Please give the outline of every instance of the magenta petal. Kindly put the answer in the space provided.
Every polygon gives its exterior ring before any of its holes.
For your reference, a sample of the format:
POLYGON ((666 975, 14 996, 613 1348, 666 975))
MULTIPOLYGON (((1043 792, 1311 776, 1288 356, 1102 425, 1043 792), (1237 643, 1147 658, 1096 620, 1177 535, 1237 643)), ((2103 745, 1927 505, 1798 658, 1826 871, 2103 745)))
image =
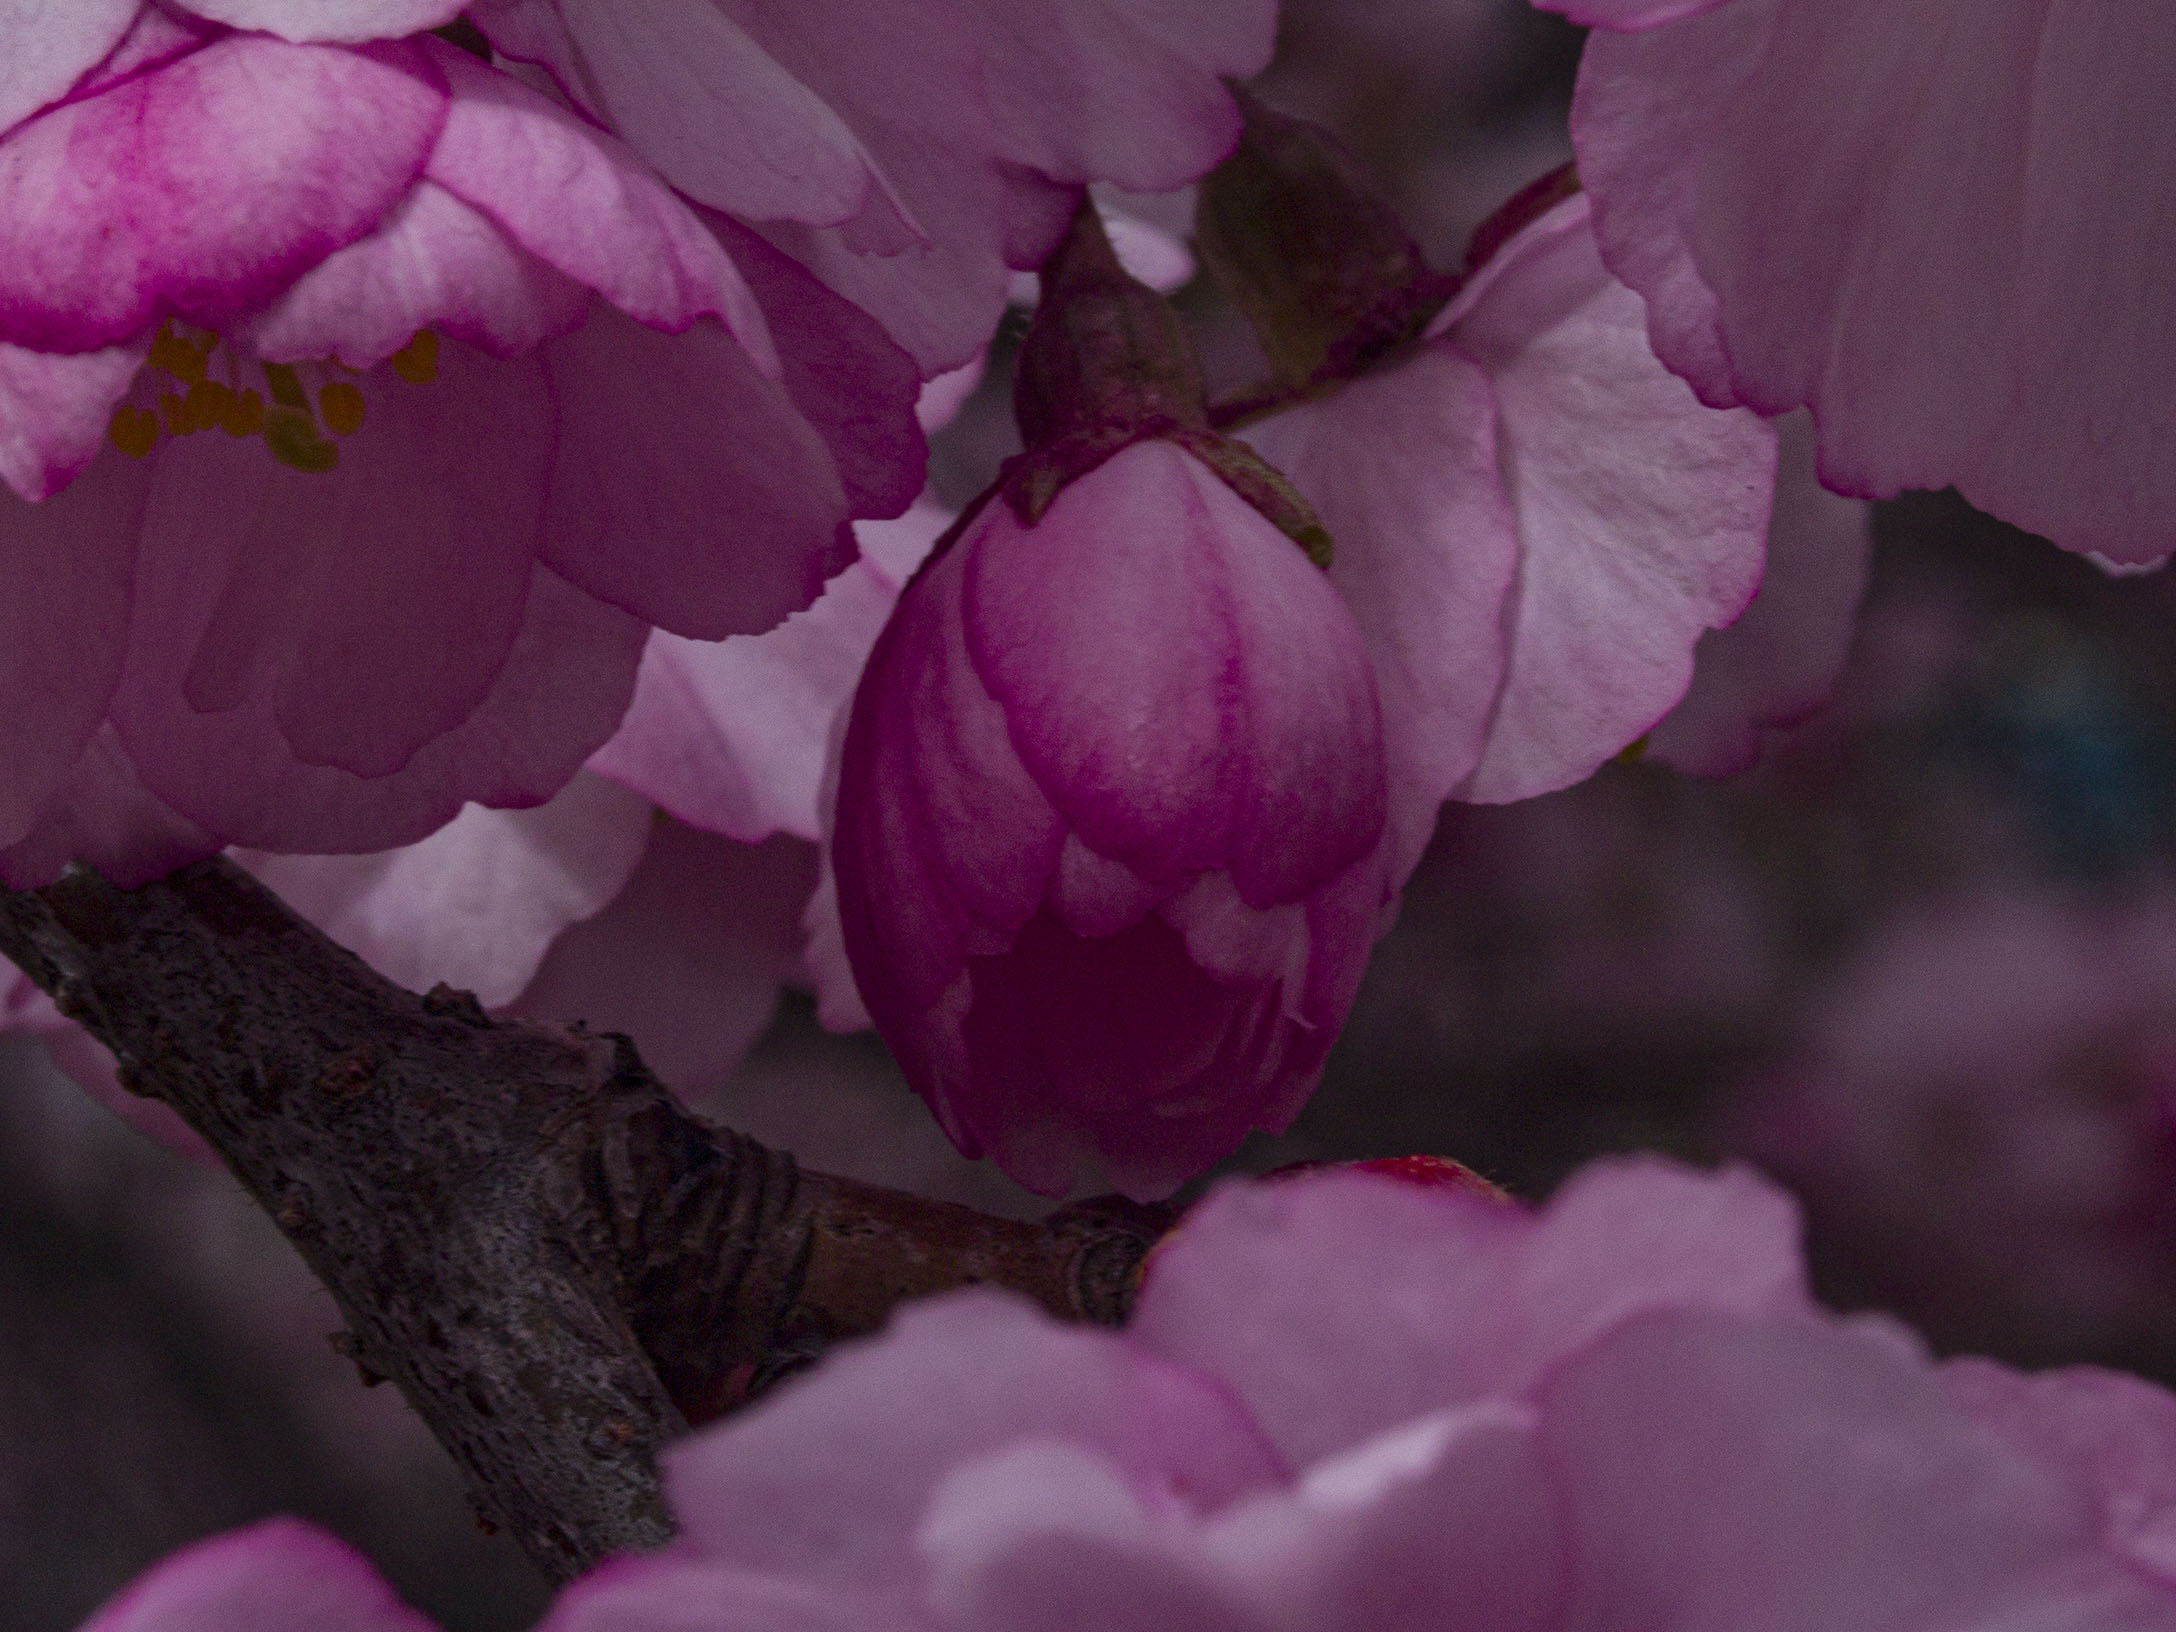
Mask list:
POLYGON ((266 32, 295 42, 322 41, 356 42, 416 34, 442 25, 458 17, 463 0, 176 0, 191 12, 238 29, 266 32))
POLYGON ((30 505, 0 486, 0 628, 0 837, 0 851, 23 839, 80 756, 102 718, 119 678, 127 639, 137 541, 149 485, 149 469, 110 452, 62 493, 30 505))
POLYGON ((82 861, 124 889, 159 878, 181 866, 219 853, 221 842, 145 789, 115 728, 109 723, 99 728, 37 817, 25 838, 0 853, 0 884, 21 890, 53 882, 71 862, 82 861))
POLYGON ((1488 371, 1499 405, 1498 445, 1520 534, 1521 564, 1509 615, 1510 657, 1487 746, 1461 797, 1489 804, 1529 797, 1579 781, 1654 725, 1685 694, 1699 635, 1739 616, 1757 588, 1774 479, 1775 431, 1749 412, 1706 409, 1649 351, 1642 301, 1603 269, 1582 195, 1559 205, 1504 246, 1437 322, 1446 339, 1488 371))
POLYGON ((1142 1354, 1116 1335, 1059 1326, 1023 1302, 987 1292, 967 1292, 905 1308, 878 1339, 836 1352, 826 1362, 819 1386, 787 1390, 666 1452, 666 1483, 687 1544, 714 1559, 836 1584, 875 1587, 902 1582, 911 1563, 914 1534, 934 1489, 952 1468, 1026 1434, 1062 1439, 1099 1451, 1144 1493, 1177 1489, 1205 1510, 1282 1479, 1284 1470, 1244 1411, 1215 1382, 1142 1354))
POLYGON ((1695 650, 1694 678, 1685 698, 1651 733, 1647 755, 1690 774, 1721 777, 1755 764, 1768 732, 1799 723, 1826 701, 1842 671, 1853 637, 1871 558, 1868 506, 1821 489, 1814 472, 1814 442, 1811 424, 1801 413, 1782 421, 1777 479, 1761 589, 1736 623, 1702 636, 1695 650))
POLYGON ((434 1623, 404 1605, 365 1558, 326 1532, 295 1520, 274 1519, 197 1544, 171 1555, 93 1615, 79 1632, 374 1632, 437 1632, 434 1623))
POLYGON ((71 0, 61 5, 49 0, 0 0, 0 35, 9 45, 0 62, 0 133, 7 130, 45 105, 56 101, 106 56, 128 31, 142 7, 142 0, 71 0))
POLYGON ((22 125, 0 141, 0 341, 53 351, 88 351, 130 339, 167 311, 205 327, 222 328, 268 299, 310 266, 371 231, 419 174, 446 114, 443 84, 421 53, 400 44, 351 49, 293 46, 260 36, 233 36, 22 125))
POLYGON ((2159 183, 2176 149, 2165 109, 2176 14, 2149 4, 2103 5, 2064 0, 1994 14, 1967 4, 1740 0, 1705 17, 1639 36, 1596 35, 1585 56, 1572 124, 1610 265, 1649 300, 1658 352, 1714 402, 1743 402, 1770 414, 1810 405, 1819 428, 1821 477, 1834 489, 1867 497, 1952 485, 1978 506, 2067 547, 2137 564, 2170 552, 2176 473, 2165 453, 2176 404, 2163 360, 2176 345, 2176 215, 2159 183))
POLYGON ((1524 1393, 1557 1361, 1640 1309, 1693 1307, 1762 1313, 1808 1307, 1797 1256, 1797 1222, 1790 1203, 1746 1171, 1699 1177, 1654 1161, 1628 1160, 1586 1168, 1538 1215, 1462 1192, 1428 1191, 1372 1175, 1343 1174, 1229 1188, 1212 1195, 1160 1249, 1143 1286, 1130 1331, 1150 1351, 1229 1380, 1287 1458, 1301 1465, 1440 1407, 1524 1393))
POLYGON ((672 632, 704 639, 763 632, 815 600, 826 578, 852 558, 844 490, 830 453, 780 385, 764 377, 730 335, 707 319, 678 335, 659 334, 599 304, 581 329, 548 344, 540 354, 558 407, 559 439, 545 510, 542 559, 589 592, 672 632))
POLYGON ((2094 1502, 2065 1469, 2024 1453, 1958 1410, 1923 1359, 1893 1339, 1811 1321, 1748 1321, 1706 1311, 1668 1311, 1637 1318, 1570 1361, 1541 1388, 1544 1434, 1564 1490, 1567 1524, 1580 1565, 1565 1625, 1571 1628, 1759 1626, 1781 1632, 1914 1632, 1932 1626, 2027 1626, 2055 1632, 2172 1625, 2169 1598, 2102 1552, 2094 1502))
POLYGON ((1229 868, 1250 907, 1298 900, 1376 848, 1385 821, 1380 710, 1366 653, 1344 603, 1297 547, 1199 463, 1168 443, 1134 445, 1067 488, 1032 530, 994 502, 958 547, 969 556, 965 628, 974 664, 1005 713, 1022 762, 1087 846, 1166 886, 1196 871, 1229 868))
POLYGON ((1248 427, 1244 436, 1295 483, 1315 507, 1335 541, 1330 580, 1350 606, 1372 659, 1382 703, 1385 753, 1389 770, 1390 882, 1401 885, 1432 838, 1440 806, 1480 759, 1507 659, 1503 608, 1519 564, 1519 534, 1498 470, 1495 397, 1482 370, 1445 345, 1424 347, 1399 367, 1355 381, 1336 394, 1248 427))
POLYGON ((442 982, 474 993, 486 1007, 502 1007, 523 991, 562 932, 601 911, 621 893, 644 853, 652 818, 645 802, 599 777, 579 776, 550 801, 527 810, 495 810, 471 805, 435 833, 409 846, 368 855, 316 856, 237 852, 235 858, 312 923, 399 985, 420 992, 442 982))
POLYGON ((125 394, 143 359, 145 345, 137 344, 72 355, 53 355, 0 344, 0 479, 24 500, 42 501, 60 490, 94 459, 105 442, 113 410, 125 394))
POLYGON ((506 74, 486 67, 465 53, 434 40, 431 58, 453 88, 445 125, 429 158, 428 177, 491 216, 522 248, 599 293, 642 324, 677 332, 704 315, 718 317, 753 357, 759 372, 775 378, 778 359, 757 303, 719 242, 658 177, 615 140, 506 74))

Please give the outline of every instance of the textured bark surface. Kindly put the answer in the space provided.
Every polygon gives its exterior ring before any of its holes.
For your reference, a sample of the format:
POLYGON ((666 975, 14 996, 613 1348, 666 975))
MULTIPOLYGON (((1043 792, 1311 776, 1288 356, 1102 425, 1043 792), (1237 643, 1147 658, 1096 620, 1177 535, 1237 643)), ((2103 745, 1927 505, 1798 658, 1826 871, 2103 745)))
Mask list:
POLYGON ((874 1329, 902 1299, 973 1283, 1011 1287, 1065 1319, 1121 1321, 1140 1259, 1167 1221, 1157 1211, 1091 1203, 1031 1225, 798 1169, 791 1157, 692 1119, 672 1102, 624 1038, 487 1017, 471 996, 441 987, 421 997, 386 982, 229 863, 214 860, 131 892, 79 871, 40 891, 0 893, 0 949, 117 1054, 127 1086, 170 1102, 218 1151, 324 1281, 351 1327, 341 1343, 367 1379, 391 1378, 467 1473, 481 1517, 512 1532, 552 1578, 566 1580, 612 1551, 656 1545, 671 1534, 653 1464, 661 1442, 738 1404, 840 1338, 874 1329))

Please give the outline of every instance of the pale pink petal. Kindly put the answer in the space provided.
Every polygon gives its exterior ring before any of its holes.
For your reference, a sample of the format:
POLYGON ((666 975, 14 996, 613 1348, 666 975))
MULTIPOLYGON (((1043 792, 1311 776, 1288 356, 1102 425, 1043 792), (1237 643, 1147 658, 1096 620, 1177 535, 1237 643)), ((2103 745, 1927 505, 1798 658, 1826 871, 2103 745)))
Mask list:
POLYGON ((1210 1196, 1157 1251, 1129 1327, 1135 1340, 1168 1359, 1227 1379, 1286 1456, 1300 1466, 1437 1408, 1524 1393, 1557 1361, 1640 1309, 1693 1307, 1761 1313, 1806 1308, 1792 1205, 1746 1171, 1700 1177, 1655 1161, 1629 1160, 1584 1169, 1537 1215, 1462 1191, 1426 1190, 1376 1175, 1339 1174, 1233 1187, 1210 1196))
POLYGON ((1510 659, 1486 747, 1460 796, 1484 804, 1530 797, 1578 782, 1650 728, 1682 696, 1691 679, 1693 647, 1702 632, 1737 618, 1757 588, 1773 484, 1775 432, 1750 412, 1708 410, 1649 351, 1642 302, 1603 268, 1582 194, 1555 207, 1501 249, 1438 322, 1438 332, 1488 372, 1499 406, 1498 447, 1520 533, 1521 563, 1509 613, 1510 659))
POLYGON ((764 376, 776 379, 780 361, 753 295, 719 242, 657 176, 618 142, 503 72, 494 71, 455 47, 432 41, 432 59, 453 89, 451 104, 428 164, 428 177, 488 214, 521 247, 599 293, 643 325, 677 332, 704 315, 720 319, 764 376))
POLYGON ((1065 489, 1033 530, 994 501, 958 547, 969 558, 964 627, 975 668, 1005 711, 1015 749, 1064 819, 1090 848, 1168 886, 1193 872, 1229 867, 1249 907, 1298 900, 1374 850, 1384 827, 1381 726, 1373 679, 1348 609, 1299 549, 1197 461, 1166 442, 1134 445, 1065 489))
POLYGON ((487 1008, 508 1004, 526 987, 562 932, 607 908, 634 874, 650 835, 651 815, 645 802, 600 777, 578 776, 548 802, 526 810, 495 810, 472 805, 428 838, 395 850, 356 856, 304 856, 238 851, 235 858, 312 923, 399 985, 421 992, 441 982, 474 993, 487 1008))
POLYGON ((1813 431, 1805 415, 1795 414, 1782 421, 1776 487, 1760 591, 1736 623, 1702 636, 1695 650, 1694 678, 1685 698, 1655 729, 1648 741, 1647 756, 1691 774, 1720 777, 1744 770, 1757 761, 1769 733, 1801 722, 1830 696, 1848 655, 1869 570, 1872 545, 1867 505, 1823 490, 1815 476, 1813 431))
POLYGON ((69 355, 56 355, 0 344, 0 481, 23 499, 35 502, 51 498, 92 462, 104 444, 114 408, 121 401, 142 362, 146 347, 140 343, 69 355))
POLYGON ((422 52, 403 43, 343 50, 289 45, 261 36, 237 35, 44 115, 0 138, 0 341, 55 351, 90 351, 133 338, 167 311, 205 327, 223 327, 279 292, 309 266, 371 232, 418 175, 446 116, 444 85, 422 52))
POLYGON ((1576 24, 1622 31, 1634 31, 1658 26, 1717 9, 1729 0, 1535 0, 1539 9, 1559 12, 1576 24))
MULTIPOLYGON (((891 609, 898 587, 863 560, 833 578, 815 604, 766 634, 706 643, 655 633, 646 650, 634 701, 618 733, 591 761, 592 768, 620 781, 694 826, 752 842, 778 831, 816 841, 822 832, 819 796, 831 740, 867 657, 891 609)), ((914 533, 925 550, 951 518, 941 507, 924 500, 899 521, 857 524, 861 537, 914 533)))
POLYGON ((0 884, 20 889, 52 883, 71 862, 81 861, 124 888, 165 876, 179 866, 217 854, 222 843, 149 792, 138 777, 116 729, 109 722, 98 729, 22 840, 0 852, 0 884))
POLYGON ((128 633, 136 547, 149 485, 148 468, 110 451, 65 491, 34 505, 0 488, 0 674, 0 852, 24 839, 68 775, 101 721, 120 675, 128 633))
POLYGON ((547 8, 489 3, 478 10, 478 22, 511 54, 540 62, 596 115, 617 130, 684 192, 706 204, 752 221, 791 220, 832 227, 853 218, 884 184, 855 136, 817 93, 796 79, 720 7, 649 0, 560 0, 552 26, 540 26, 527 15, 547 8))
POLYGON ((823 846, 819 876, 801 917, 803 935, 796 974, 816 995, 818 1022, 827 1030, 844 1034, 869 1029, 874 1022, 860 994, 846 950, 840 914, 837 880, 829 844, 823 846))
POLYGON ((933 434, 948 425, 958 414, 982 383, 987 365, 987 348, 977 352, 969 362, 933 378, 921 389, 916 408, 917 418, 925 433, 933 434))
POLYGON ((543 520, 541 559, 588 592, 672 632, 707 639, 765 631, 815 600, 827 578, 852 558, 847 499, 831 453, 781 385, 759 373, 745 350, 715 322, 703 319, 676 336, 659 333, 599 304, 583 327, 549 343, 538 353, 557 411, 557 445, 543 520))
POLYGON ((7 130, 42 107, 59 99, 114 48, 142 10, 142 0, 0 0, 0 37, 9 43, 0 61, 0 131, 7 130))
POLYGON ((1520 539, 1498 475, 1495 398, 1482 371, 1446 345, 1430 345, 1396 368, 1352 382, 1337 394, 1248 427, 1242 435, 1300 487, 1332 535, 1335 552, 1329 578, 1351 608, 1373 662, 1382 702, 1385 751, 1390 777, 1388 868, 1393 886, 1407 877, 1434 833, 1439 807, 1479 761, 1507 657, 1503 608, 1517 572, 1520 539))
POLYGON ((296 42, 321 41, 354 42, 411 35, 444 25, 460 14, 462 0, 176 0, 193 13, 240 29, 262 31, 296 42))
POLYGON ((671 1548, 655 1554, 611 1559, 563 1591, 535 1632, 945 1632, 902 1592, 858 1592, 758 1575, 706 1561, 686 1549, 671 1548))
MULTIPOLYGON (((1154 224, 1137 218, 1116 207, 1097 201, 1098 213, 1119 263, 1129 275, 1161 293, 1171 293, 1191 281, 1196 271, 1196 262, 1185 241, 1154 224)), ((1008 286, 1008 301, 1016 307, 1032 307, 1039 303, 1041 286, 1038 272, 1015 272, 1008 286)))
POLYGON ((812 845, 780 835, 759 846, 744 845, 661 818, 655 822, 640 866, 607 908, 561 934, 510 1012, 549 1020, 582 1020, 593 1030, 621 1032, 633 1038, 646 1064, 683 1096, 717 1088, 770 1023, 800 939, 799 918, 814 883, 817 863, 812 845))
POLYGON ((1737 0, 1709 16, 1643 35, 1596 35, 1586 55, 1573 119, 1574 139, 1610 265, 1649 300, 1658 352, 1715 403, 1743 402, 1771 414, 1809 405, 1819 426, 1821 478, 1836 490, 1871 497, 1953 485, 1977 506, 2070 548, 2138 564, 2169 553, 2176 470, 2164 456, 2176 419, 2164 358, 2176 344, 2176 222, 2157 183, 2176 154, 2164 65, 2176 51, 2176 14, 2154 4, 2068 0, 1995 12, 1958 0, 1900 6, 1874 1, 1737 0))
POLYGON ((1562 1367, 1540 1390, 1546 1442, 1564 1488, 1567 1527, 1580 1564, 1565 1625, 1578 1632, 1635 1626, 1758 1626, 1780 1632, 1917 1632, 1931 1626, 2029 1626, 2054 1632, 2176 1626, 2176 1604, 2101 1551, 2095 1506, 2077 1481, 1974 1422, 1945 1396, 1931 1368, 1901 1343, 1815 1322, 1749 1321, 1706 1311, 1662 1311, 1632 1321, 1562 1367))
POLYGON ((334 356, 351 368, 371 369, 405 347, 426 327, 500 358, 517 356, 578 325, 591 303, 591 291, 515 244, 483 214, 431 181, 419 182, 373 235, 332 255, 301 277, 264 312, 236 330, 234 339, 267 360, 297 362, 334 356))
POLYGON ((827 1360, 820 1387, 783 1390, 753 1410, 671 1448, 664 1456, 667 1488, 687 1544, 714 1560, 846 1586, 879 1587, 904 1579, 918 1526, 933 1491, 951 1468, 1026 1434, 1072 1441, 1101 1453, 1143 1494, 1171 1492, 1209 1511, 1282 1477, 1283 1469, 1246 1415, 1216 1383, 1141 1353, 1116 1335, 1060 1326, 1017 1299, 971 1291, 909 1307, 895 1317, 881 1340, 837 1352, 827 1360))
MULTIPOLYGON (((378 779, 402 770, 423 746, 468 719, 496 681, 519 629, 539 536, 539 506, 552 447, 550 399, 535 362, 500 362, 448 342, 432 384, 411 384, 384 368, 368 381, 375 406, 360 430, 340 440, 337 470, 307 474, 274 463, 258 443, 217 433, 167 441, 157 454, 131 671, 193 643, 179 678, 181 702, 204 717, 263 707, 298 760, 378 779)), ((149 775, 142 744, 131 744, 149 775)))
POLYGON ((78 1632, 436 1632, 434 1623, 405 1606, 364 1557, 326 1532, 292 1519, 274 1519, 191 1546, 167 1558, 93 1615, 78 1632))

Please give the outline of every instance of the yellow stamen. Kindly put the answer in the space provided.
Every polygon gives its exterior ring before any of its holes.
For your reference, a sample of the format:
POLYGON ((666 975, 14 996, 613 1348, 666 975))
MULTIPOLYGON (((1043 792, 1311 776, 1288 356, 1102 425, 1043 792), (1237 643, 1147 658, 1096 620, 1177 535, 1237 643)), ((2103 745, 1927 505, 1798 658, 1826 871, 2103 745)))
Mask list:
POLYGON ((175 393, 167 392, 158 397, 158 407, 168 434, 176 436, 188 434, 192 427, 185 398, 175 393))
POLYGON ((222 382, 205 378, 192 385, 185 399, 190 432, 207 430, 222 422, 234 392, 222 382))
POLYGON ((336 381, 321 387, 319 394, 319 408, 325 427, 338 436, 352 435, 363 426, 366 410, 364 397, 358 387, 343 381, 336 381))
POLYGON ((267 414, 264 432, 265 443, 276 459, 290 468, 307 473, 322 474, 336 468, 339 458, 338 446, 321 438, 313 421, 301 410, 281 405, 267 414))
POLYGON ((433 330, 425 329, 417 332, 407 344, 389 358, 390 365, 397 376, 408 383, 420 385, 433 383, 437 374, 438 338, 433 330))
POLYGON ((1638 738, 1614 756, 1616 762, 1622 764, 1635 764, 1643 759, 1649 748, 1652 734, 1648 733, 1638 738))
POLYGON ((266 363, 263 368, 272 401, 282 406, 297 411, 307 420, 310 414, 309 401, 293 365, 266 363))
POLYGON ((258 435, 264 427, 266 410, 263 396, 254 389, 245 389, 236 393, 231 393, 220 418, 220 425, 231 437, 242 438, 258 435))
POLYGON ((109 424, 108 436, 114 446, 127 456, 139 460, 148 456, 155 446, 159 432, 158 417, 151 412, 123 404, 115 410, 109 424))
POLYGON ((209 353, 176 334, 170 322, 160 330, 149 351, 149 363, 184 383, 193 385, 204 378, 209 353))

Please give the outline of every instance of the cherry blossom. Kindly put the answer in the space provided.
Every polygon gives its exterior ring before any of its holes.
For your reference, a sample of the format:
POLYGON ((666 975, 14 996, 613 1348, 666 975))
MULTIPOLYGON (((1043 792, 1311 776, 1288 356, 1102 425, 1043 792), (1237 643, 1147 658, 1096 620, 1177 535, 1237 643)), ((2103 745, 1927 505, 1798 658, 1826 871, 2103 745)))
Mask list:
POLYGON ((905 592, 865 671, 844 745, 833 852, 846 945, 868 1010, 953 1141, 1035 1189, 1062 1192, 1092 1158, 1129 1194, 1163 1194, 1229 1149, 1249 1126, 1282 1126, 1297 1111, 1350 1004, 1386 892, 1378 860, 1385 793, 1381 716, 1372 673, 1349 611, 1299 549, 1188 451, 1154 439, 1133 445, 1071 483, 1032 527, 995 496, 905 592))
POLYGON ((364 1558, 324 1531, 296 1520, 271 1520, 192 1546, 167 1558, 95 1613, 79 1632, 438 1632, 434 1623, 404 1605, 364 1558))
MULTIPOLYGON (((128 879, 234 842, 281 850, 375 850, 421 837, 469 801, 524 806, 548 798, 611 733, 626 705, 649 624, 707 638, 762 630, 808 602, 849 554, 846 520, 904 508, 921 477, 912 364, 864 317, 744 228, 699 218, 629 152, 534 91, 432 38, 350 48, 228 33, 151 8, 64 100, 0 134, 0 471, 13 491, 0 496, 0 699, 11 778, 0 794, 0 877, 21 885, 80 855, 128 879)), ((370 9, 292 6, 289 16, 370 9)))
POLYGON ((879 1338, 835 1352, 811 1377, 667 1452, 665 1473, 682 1538, 659 1554, 610 1564, 563 1595, 542 1632, 703 1632, 886 1625, 952 1632, 1039 1632, 1091 1627, 1287 1632, 1457 1627, 1504 1629, 2039 1625, 2121 1629, 2176 1625, 2176 1586, 2161 1539, 2176 1514, 2176 1400, 2150 1385, 2084 1369, 2026 1378, 1983 1361, 1937 1365, 1901 1327, 1822 1314, 1804 1292, 1790 1203, 1744 1171, 1709 1175, 1637 1160, 1590 1168, 1538 1213, 1459 1187, 1421 1188, 1375 1174, 1313 1175, 1222 1190, 1190 1216, 1150 1263, 1134 1320, 1120 1335, 1061 1328, 1017 1300, 971 1291, 909 1308, 879 1338))
POLYGON ((1769 414, 1810 406, 1819 429, 1821 479, 1839 491, 1867 497, 1952 485, 1977 506, 2066 547, 2135 566, 2170 554, 2176 479, 2164 454, 2176 408, 2163 360, 2176 333, 2176 215, 2164 207, 2166 65, 2176 51, 2176 16, 2148 1, 1977 6, 1958 0, 1668 0, 1544 0, 1579 21, 1596 23, 1581 70, 1571 130, 1608 264, 1647 300, 1657 352, 1712 404, 1747 404, 1769 414))

